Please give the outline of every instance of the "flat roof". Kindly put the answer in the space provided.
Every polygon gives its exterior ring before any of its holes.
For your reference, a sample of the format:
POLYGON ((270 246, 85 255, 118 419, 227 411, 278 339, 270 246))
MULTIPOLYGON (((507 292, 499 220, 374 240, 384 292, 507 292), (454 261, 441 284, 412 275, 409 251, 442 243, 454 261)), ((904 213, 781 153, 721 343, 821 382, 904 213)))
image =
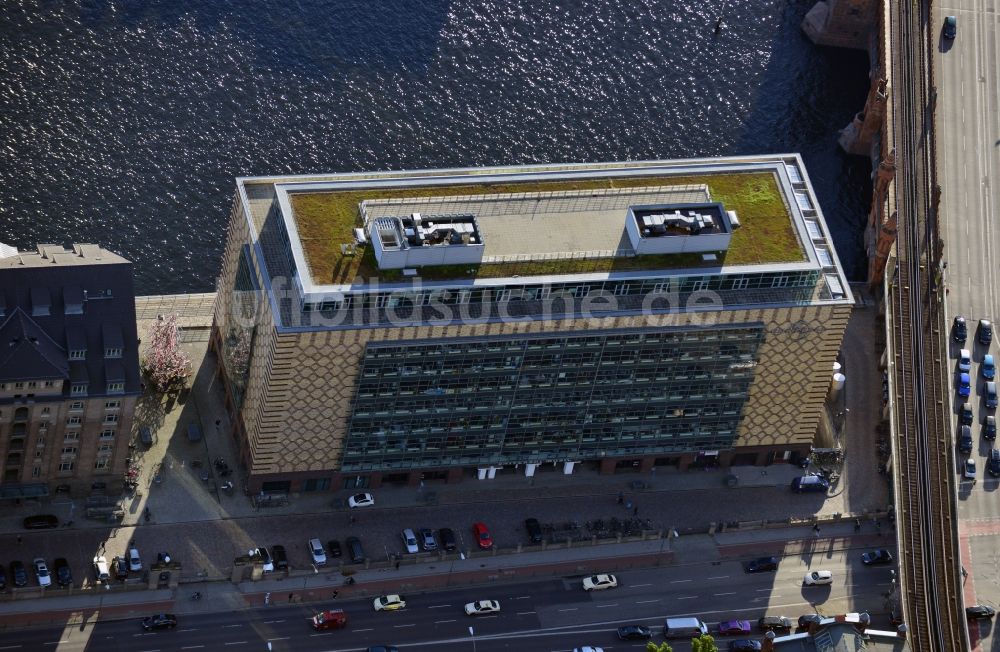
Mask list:
POLYGON ((551 165, 339 174, 238 179, 237 184, 247 222, 270 277, 294 276, 303 293, 362 292, 374 285, 384 288, 412 283, 412 273, 379 269, 371 246, 355 247, 355 230, 364 226, 362 203, 368 213, 399 216, 411 213, 475 214, 489 252, 481 264, 425 266, 416 271, 425 286, 459 286, 561 281, 576 279, 640 278, 655 275, 704 275, 749 272, 810 270, 833 275, 844 288, 848 286, 800 156, 796 154, 688 160, 551 165), (713 257, 694 253, 618 256, 626 243, 623 202, 632 205, 718 202, 738 215, 740 228, 733 229, 729 248, 713 257), (585 220, 591 227, 582 233, 564 227, 585 220), (579 254, 573 258, 553 254, 569 251, 579 254))

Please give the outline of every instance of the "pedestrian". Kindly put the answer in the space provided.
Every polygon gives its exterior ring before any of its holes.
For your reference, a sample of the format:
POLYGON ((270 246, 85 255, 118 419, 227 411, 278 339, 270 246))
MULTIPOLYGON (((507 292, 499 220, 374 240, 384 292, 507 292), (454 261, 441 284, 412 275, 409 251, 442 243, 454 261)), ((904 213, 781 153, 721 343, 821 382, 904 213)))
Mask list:
POLYGON ((17 537, 17 544, 21 544, 22 542, 22 537, 23 536, 19 535, 17 537))
POLYGON ((617 503, 620 505, 624 504, 624 496, 623 492, 620 491, 618 494, 617 503))
POLYGON ((339 590, 334 590, 332 595, 332 599, 336 599, 337 598, 339 594, 339 590))
POLYGON ((397 570, 397 572, 400 568, 400 563, 401 562, 397 561, 395 563, 395 570, 397 570))
POLYGON ((814 535, 818 538, 820 531, 820 527, 817 522, 813 527, 814 535))
POLYGON ((633 514, 634 518, 638 513, 638 509, 637 504, 633 509, 633 514))
POLYGON ((860 519, 856 518, 855 521, 854 530, 855 532, 859 532, 861 528, 861 524, 860 519))
POLYGON ((293 602, 294 597, 294 593, 289 593, 288 596, 288 601, 289 603, 293 602))

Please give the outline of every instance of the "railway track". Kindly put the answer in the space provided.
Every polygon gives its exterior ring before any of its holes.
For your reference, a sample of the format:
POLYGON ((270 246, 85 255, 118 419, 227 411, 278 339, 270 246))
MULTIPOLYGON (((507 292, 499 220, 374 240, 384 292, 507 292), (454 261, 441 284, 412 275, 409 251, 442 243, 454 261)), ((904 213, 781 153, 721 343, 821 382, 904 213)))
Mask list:
POLYGON ((962 607, 954 484, 956 463, 951 436, 947 341, 943 334, 946 322, 936 281, 938 230, 930 190, 934 182, 932 123, 933 112, 928 102, 929 6, 925 3, 904 2, 891 4, 891 44, 894 54, 893 120, 899 167, 896 186, 896 203, 898 214, 897 266, 889 288, 892 314, 893 377, 895 398, 894 459, 901 588, 911 647, 918 651, 966 650, 968 640, 962 607))

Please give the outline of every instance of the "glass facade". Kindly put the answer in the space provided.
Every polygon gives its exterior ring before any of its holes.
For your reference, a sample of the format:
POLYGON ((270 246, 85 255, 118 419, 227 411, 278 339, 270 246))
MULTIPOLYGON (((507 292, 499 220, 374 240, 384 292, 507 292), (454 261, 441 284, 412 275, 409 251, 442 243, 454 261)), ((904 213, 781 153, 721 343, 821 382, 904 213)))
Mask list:
POLYGON ((762 323, 723 327, 576 332, 570 335, 534 335, 519 337, 368 345, 365 351, 343 454, 344 472, 596 459, 606 456, 640 455, 731 448, 753 378, 758 348, 765 334, 762 323))
POLYGON ((249 246, 244 245, 241 250, 238 266, 231 295, 232 301, 230 307, 231 313, 228 317, 228 329, 223 340, 223 351, 222 361, 226 369, 226 376, 237 410, 242 405, 247 383, 256 325, 255 321, 259 316, 260 292, 250 262, 249 246))

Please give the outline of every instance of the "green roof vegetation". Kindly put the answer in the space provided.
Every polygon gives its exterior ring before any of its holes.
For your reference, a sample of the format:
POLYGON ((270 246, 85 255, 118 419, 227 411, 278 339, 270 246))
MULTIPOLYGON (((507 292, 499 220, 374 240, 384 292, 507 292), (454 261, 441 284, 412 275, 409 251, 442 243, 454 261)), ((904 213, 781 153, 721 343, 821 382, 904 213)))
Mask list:
POLYGON ((699 254, 649 255, 629 257, 492 263, 488 264, 420 267, 419 274, 425 280, 435 280, 628 271, 705 266, 799 262, 805 259, 776 179, 772 173, 757 172, 691 176, 609 178, 522 183, 471 183, 467 185, 340 191, 289 194, 301 242, 313 281, 317 284, 351 284, 357 281, 363 284, 374 278, 387 282, 402 280, 400 270, 379 270, 371 246, 364 247, 359 255, 343 255, 339 245, 354 241, 353 229, 361 226, 358 207, 362 201, 374 199, 565 191, 701 184, 708 186, 712 200, 722 202, 726 210, 736 210, 742 227, 734 231, 728 252, 721 253, 718 260, 706 263, 699 254))

